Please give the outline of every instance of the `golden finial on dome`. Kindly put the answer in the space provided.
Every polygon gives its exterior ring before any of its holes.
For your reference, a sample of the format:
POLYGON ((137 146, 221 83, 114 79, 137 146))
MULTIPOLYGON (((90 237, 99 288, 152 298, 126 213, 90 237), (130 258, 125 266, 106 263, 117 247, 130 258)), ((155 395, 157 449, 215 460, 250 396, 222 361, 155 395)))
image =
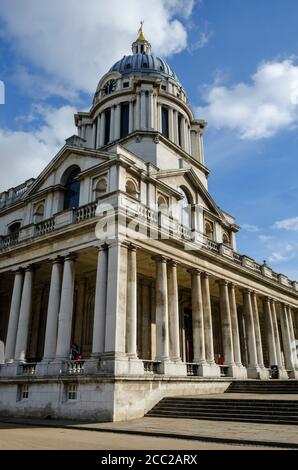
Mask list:
POLYGON ((143 27, 144 21, 143 19, 140 23, 141 25, 138 32, 138 36, 137 41, 146 41, 146 39, 143 32, 143 27))

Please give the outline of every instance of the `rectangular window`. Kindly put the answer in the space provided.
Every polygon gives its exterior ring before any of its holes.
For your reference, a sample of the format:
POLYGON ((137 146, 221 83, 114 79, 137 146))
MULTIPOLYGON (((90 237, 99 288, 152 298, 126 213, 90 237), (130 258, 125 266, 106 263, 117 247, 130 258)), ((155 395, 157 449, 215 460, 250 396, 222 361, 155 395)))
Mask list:
POLYGON ((18 386, 17 397, 17 399, 18 401, 23 400, 28 400, 29 396, 29 385, 27 384, 23 384, 18 386))
POLYGON ((182 118, 181 114, 178 114, 178 143, 181 148, 182 145, 182 118))
POLYGON ((129 133, 129 104, 127 103, 121 105, 121 128, 120 137, 122 138, 126 137, 129 133))
POLYGON ((123 84, 123 88, 128 88, 129 86, 129 82, 124 82, 123 84))
POLYGON ((105 132, 104 141, 104 145, 108 144, 110 140, 110 133, 111 115, 111 110, 109 109, 107 110, 106 110, 104 114, 105 114, 105 132))
POLYGON ((165 137, 169 138, 169 115, 168 108, 162 107, 162 133, 165 137))
POLYGON ((76 400, 77 398, 77 384, 68 384, 67 389, 67 399, 70 400, 76 400))

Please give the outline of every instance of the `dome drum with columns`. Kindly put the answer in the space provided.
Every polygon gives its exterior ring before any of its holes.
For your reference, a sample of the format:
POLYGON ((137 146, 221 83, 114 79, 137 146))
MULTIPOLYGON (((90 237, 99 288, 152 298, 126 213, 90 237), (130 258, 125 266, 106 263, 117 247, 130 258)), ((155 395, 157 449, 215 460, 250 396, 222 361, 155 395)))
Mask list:
POLYGON ((271 381, 277 372, 280 379, 298 379, 298 363, 296 351, 298 340, 298 283, 247 256, 238 253, 236 243, 237 226, 234 217, 218 207, 208 190, 208 171, 204 160, 203 137, 206 121, 195 119, 185 93, 173 71, 163 59, 155 57, 141 27, 138 37, 132 47, 133 54, 118 61, 100 81, 90 111, 77 113, 74 117, 79 134, 71 136, 38 177, 0 193, 0 415, 50 417, 67 419, 117 421, 141 417, 163 397, 169 396, 223 393, 234 380, 246 379, 271 381))
MULTIPOLYGON (((141 31, 138 38, 132 45, 133 55, 126 56, 115 64, 110 70, 100 81, 95 94, 92 108, 89 113, 78 113, 75 118, 79 136, 86 140, 86 146, 97 149, 104 147, 138 132, 149 131, 157 133, 167 139, 180 149, 190 155, 204 166, 204 161, 202 137, 207 122, 195 119, 189 106, 187 97, 175 74, 167 63, 162 59, 151 55, 151 46, 141 31)), ((131 143, 127 143, 127 147, 132 149, 131 143)), ((152 163, 158 163, 153 158, 152 163)))

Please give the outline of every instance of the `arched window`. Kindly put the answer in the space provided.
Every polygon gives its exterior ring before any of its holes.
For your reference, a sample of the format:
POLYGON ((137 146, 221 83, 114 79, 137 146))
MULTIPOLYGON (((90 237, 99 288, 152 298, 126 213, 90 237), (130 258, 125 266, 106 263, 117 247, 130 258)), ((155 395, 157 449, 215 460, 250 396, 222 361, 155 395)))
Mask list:
POLYGON ((44 205, 43 203, 36 205, 34 212, 34 223, 38 223, 42 221, 44 217, 44 205))
POLYGON ((179 202, 180 208, 179 213, 179 217, 181 224, 186 226, 187 227, 191 228, 192 224, 192 206, 191 208, 192 202, 191 197, 188 191, 180 186, 179 191, 182 196, 182 200, 181 198, 179 202))
POLYGON ((133 197, 138 198, 138 194, 139 194, 136 182, 134 180, 130 179, 128 179, 126 183, 126 192, 128 195, 133 197))
POLYGON ((121 106, 121 118, 120 133, 120 137, 122 138, 126 137, 129 133, 129 104, 127 103, 123 103, 121 106))
POLYGON ((13 235, 18 233, 21 227, 21 223, 20 222, 16 222, 12 224, 8 227, 8 233, 9 235, 13 235))
POLYGON ((73 166, 66 171, 62 180, 62 185, 65 179, 64 187, 65 185, 64 204, 64 210, 75 208, 79 207, 80 187, 80 183, 77 177, 81 171, 78 166, 73 166))
POLYGON ((168 108, 164 107, 162 107, 162 134, 167 138, 169 138, 169 113, 168 108))
POLYGON ((158 212, 162 212, 167 214, 169 209, 168 201, 167 200, 164 196, 160 195, 158 197, 157 204, 158 208, 158 212))
POLYGON ((95 186, 95 197, 98 198, 105 194, 106 194, 107 190, 107 179, 104 177, 98 180, 95 186))
POLYGON ((230 239, 229 235, 225 232, 223 234, 223 244, 229 246, 230 246, 230 239))
POLYGON ((212 222, 207 221, 206 223, 205 221, 205 234, 209 240, 214 240, 214 227, 212 223, 212 222))

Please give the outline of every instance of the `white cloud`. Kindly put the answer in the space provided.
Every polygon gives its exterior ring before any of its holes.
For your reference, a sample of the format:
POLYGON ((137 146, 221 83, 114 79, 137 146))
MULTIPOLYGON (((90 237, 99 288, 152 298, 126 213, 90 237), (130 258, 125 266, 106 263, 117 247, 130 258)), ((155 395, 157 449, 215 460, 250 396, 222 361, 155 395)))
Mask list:
POLYGON ((298 67, 292 58, 279 62, 269 62, 261 64, 253 76, 250 84, 241 83, 228 87, 216 83, 212 86, 207 88, 207 93, 204 99, 208 105, 197 108, 198 115, 202 116, 213 126, 218 129, 226 128, 236 130, 242 139, 256 140, 271 137, 281 130, 296 127, 298 123, 298 67))
POLYGON ((75 133, 73 117, 75 109, 69 106, 65 106, 58 109, 54 109, 40 106, 34 108, 29 120, 33 119, 37 116, 43 120, 39 127, 32 132, 18 131, 14 131, 0 128, 1 167, 0 178, 0 192, 6 190, 10 187, 15 186, 32 177, 36 177, 64 143, 64 139, 75 133))
POLYGON ((275 223, 273 226, 273 228, 277 229, 281 229, 289 231, 293 231, 297 232, 298 230, 298 217, 292 217, 294 218, 290 218, 275 222, 275 223))
POLYGON ((145 19, 145 32, 157 53, 164 55, 170 55, 178 52, 187 46, 187 33, 182 21, 176 17, 188 18, 193 11, 194 0, 149 0, 126 0, 111 0, 107 2, 92 0, 85 2, 69 0, 52 0, 48 2, 37 0, 0 0, 0 17, 4 22, 4 37, 13 43, 18 52, 30 63, 42 69, 54 78, 64 92, 66 83, 73 90, 93 92, 100 77, 118 60, 125 54, 130 53, 130 43, 135 39, 140 20, 145 19))
POLYGON ((258 226, 250 224, 243 224, 242 223, 241 228, 244 230, 251 233, 256 233, 260 231, 260 228, 258 226))
POLYGON ((201 32, 197 41, 190 45, 188 49, 190 53, 203 48, 208 44, 214 33, 211 31, 207 32, 201 32))

